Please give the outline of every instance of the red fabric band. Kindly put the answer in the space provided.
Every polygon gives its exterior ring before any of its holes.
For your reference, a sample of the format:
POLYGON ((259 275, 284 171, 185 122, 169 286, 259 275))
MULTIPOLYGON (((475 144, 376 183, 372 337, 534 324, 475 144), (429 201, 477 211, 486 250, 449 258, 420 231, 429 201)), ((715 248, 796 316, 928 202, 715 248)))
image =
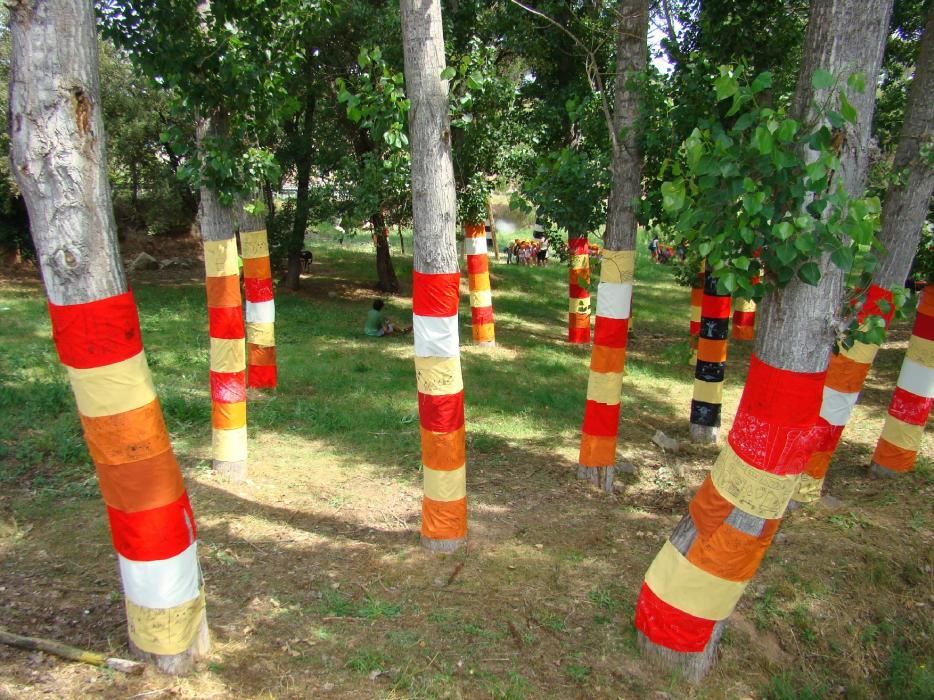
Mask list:
POLYGON ((489 262, 487 254, 478 254, 476 255, 467 255, 467 268, 468 274, 477 274, 489 271, 489 262))
POLYGON ((440 433, 448 433, 456 431, 464 425, 464 395, 462 390, 454 394, 442 395, 433 395, 418 393, 418 403, 420 423, 424 429, 440 433))
POLYGON ((245 338, 243 312, 240 306, 234 307, 208 307, 209 325, 209 335, 214 338, 221 339, 240 339, 245 338))
POLYGON ((587 287, 583 287, 575 283, 571 283, 569 286, 569 298, 590 298, 589 290, 587 287))
POLYGON ((247 301, 258 302, 270 301, 274 299, 272 278, 244 278, 245 297, 247 301))
POLYGON ((448 317, 457 315, 458 309, 460 276, 458 272, 451 273, 429 274, 413 271, 413 313, 421 316, 432 317, 448 317))
POLYGON ((700 332, 700 322, 691 321, 689 324, 689 332, 691 336, 699 336, 700 332))
POLYGON ((571 255, 579 255, 588 254, 589 252, 588 240, 586 236, 584 237, 576 237, 568 239, 568 250, 571 255))
POLYGON ((235 403, 246 400, 245 383, 245 372, 239 372, 229 373, 210 371, 210 381, 211 397, 212 401, 223 403, 235 403))
POLYGON ((629 319, 614 319, 597 315, 594 333, 594 344, 615 348, 626 348, 628 340, 628 333, 629 319))
POLYGON ((620 404, 609 405, 590 400, 586 400, 582 431, 587 434, 599 437, 612 437, 617 436, 620 413, 620 404))
POLYGON ((813 429, 814 435, 814 450, 821 452, 834 452, 840 440, 843 430, 845 426, 834 426, 827 422, 824 418, 819 416, 813 429))
POLYGON ((861 322, 869 315, 882 316, 885 320, 885 326, 888 327, 894 315, 895 311, 893 296, 892 292, 877 285, 873 284, 869 289, 864 303, 862 308, 858 314, 858 321, 861 322), (882 299, 888 303, 888 310, 884 313, 880 310, 878 302, 882 299))
POLYGON ((674 651, 690 653, 703 651, 712 634, 716 622, 693 616, 670 605, 655 595, 647 585, 643 583, 636 606, 635 627, 654 643, 674 651))
POLYGON ((485 238, 485 226, 482 224, 466 224, 464 227, 464 233, 467 238, 485 238))
POLYGON ((930 340, 934 341, 934 317, 923 313, 919 311, 916 316, 912 330, 912 334, 926 340, 930 340))
POLYGON ((733 324, 740 326, 750 326, 754 325, 756 312, 752 312, 734 311, 733 318, 733 324))
POLYGON ((488 306, 486 307, 475 307, 471 309, 471 317, 473 325, 488 324, 494 323, 494 319, 492 306, 488 306))
POLYGON ((728 296, 719 297, 721 296, 704 295, 701 307, 701 317, 718 319, 729 318, 731 313, 731 298, 728 296))
POLYGON ((735 452, 745 461, 756 468, 780 475, 800 473, 821 441, 821 431, 815 427, 822 402, 824 378, 827 372, 802 373, 779 369, 766 364, 753 355, 743 394, 728 439, 735 452))
POLYGON ((140 332, 138 314, 132 292, 127 292, 100 300, 81 304, 65 305, 48 304, 54 342, 61 361, 64 365, 78 369, 87 369, 106 366, 126 360, 139 354, 143 350, 140 332))
POLYGON ((568 336, 568 341, 572 343, 587 343, 590 339, 590 327, 569 327, 568 336))
POLYGON ((891 400, 888 412, 891 416, 911 425, 925 425, 931 410, 934 399, 922 397, 896 386, 891 400))
POLYGON ((277 367, 274 365, 249 365, 248 370, 248 385, 252 388, 275 388, 277 385, 277 367))
POLYGON ((196 530, 194 518, 187 494, 185 492, 177 501, 155 509, 131 513, 125 513, 108 506, 107 510, 111 528, 111 534, 114 547, 122 556, 134 561, 150 561, 167 559, 179 554, 190 546, 196 539, 196 530))

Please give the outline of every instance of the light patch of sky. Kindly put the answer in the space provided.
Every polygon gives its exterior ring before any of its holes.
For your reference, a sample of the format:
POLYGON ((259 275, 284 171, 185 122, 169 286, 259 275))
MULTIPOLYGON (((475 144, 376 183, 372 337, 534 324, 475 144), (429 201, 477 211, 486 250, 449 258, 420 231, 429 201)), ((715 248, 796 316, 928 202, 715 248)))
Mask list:
POLYGON ((674 68, 668 59, 668 55, 662 47, 661 42, 665 34, 654 22, 650 22, 648 36, 648 42, 653 66, 660 72, 664 74, 670 74, 674 68))

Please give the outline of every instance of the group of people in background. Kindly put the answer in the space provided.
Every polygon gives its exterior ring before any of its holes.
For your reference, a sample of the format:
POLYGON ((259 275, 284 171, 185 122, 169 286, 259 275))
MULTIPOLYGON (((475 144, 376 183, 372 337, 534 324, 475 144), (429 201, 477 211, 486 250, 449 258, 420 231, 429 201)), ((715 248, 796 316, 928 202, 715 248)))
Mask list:
POLYGON ((545 236, 537 240, 524 240, 516 239, 504 248, 507 258, 507 264, 532 265, 543 266, 547 265, 547 261, 549 246, 549 241, 545 236))
POLYGON ((663 264, 667 263, 676 256, 681 261, 685 260, 687 248, 687 241, 683 239, 676 247, 661 243, 657 235, 652 234, 648 247, 653 262, 663 264))

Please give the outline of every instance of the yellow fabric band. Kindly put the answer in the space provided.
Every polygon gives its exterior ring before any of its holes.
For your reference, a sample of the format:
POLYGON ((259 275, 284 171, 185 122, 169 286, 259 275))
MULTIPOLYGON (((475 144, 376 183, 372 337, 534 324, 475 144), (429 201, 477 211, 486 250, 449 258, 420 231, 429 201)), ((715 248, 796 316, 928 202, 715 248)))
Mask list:
POLYGON ((448 395, 463 391, 463 385, 460 357, 415 357, 415 364, 417 388, 420 393, 431 395, 448 395))
POLYGON ((605 373, 593 371, 590 371, 587 392, 587 399, 609 405, 615 405, 620 403, 621 390, 623 375, 622 373, 610 372, 605 373))
POLYGON ((888 442, 903 449, 911 451, 918 451, 921 441, 925 426, 908 424, 888 414, 882 432, 881 437, 888 442))
POLYGON ((818 479, 803 472, 794 499, 802 503, 814 503, 820 499, 823 487, 824 479, 818 479))
POLYGON ((591 312, 591 303, 590 296, 586 298, 569 298, 569 312, 573 313, 589 315, 591 312))
POLYGON ((214 460, 230 462, 242 461, 247 459, 247 433, 246 426, 230 430, 218 429, 212 430, 212 454, 214 460))
POLYGON ((202 588, 199 596, 188 602, 173 608, 163 609, 148 608, 137 605, 126 599, 126 607, 129 636, 137 647, 148 653, 163 655, 175 655, 187 650, 191 645, 199 631, 205 613, 205 596, 202 588))
POLYGON ((246 338, 248 342, 253 343, 257 345, 269 347, 275 346, 274 322, 248 322, 246 325, 246 338))
POLYGON ((851 360, 858 363, 871 365, 874 360, 880 346, 873 344, 867 344, 856 341, 852 348, 843 350, 841 354, 851 360))
POLYGON ((448 471, 423 468, 423 480, 424 496, 436 501, 453 501, 465 498, 467 494, 466 483, 466 466, 457 469, 448 471))
POLYGON ((102 367, 87 369, 78 369, 66 367, 79 411, 84 416, 90 418, 117 415, 146 405, 155 399, 156 395, 144 351, 126 360, 102 367))
POLYGON ((746 588, 747 582, 735 582, 720 578, 700 569, 683 556, 667 539, 660 551, 650 566, 645 576, 645 581, 654 594, 670 605, 691 615, 709 620, 722 620, 729 616, 746 588))
POLYGON ((914 335, 910 338, 906 355, 908 359, 926 367, 934 368, 934 341, 925 339, 914 335))
POLYGON ((615 251, 603 250, 601 256, 602 260, 600 274, 600 281, 614 283, 632 283, 634 280, 634 270, 635 252, 631 250, 623 251, 615 251))
POLYGON ((470 292, 470 306, 473 308, 483 308, 492 306, 492 296, 490 290, 480 290, 476 291, 470 292))
POLYGON ((734 310, 743 313, 755 312, 756 308, 756 304, 755 301, 737 297, 734 300, 734 310))
POLYGON ((240 372, 246 368, 245 349, 244 339, 228 339, 210 338, 210 369, 217 372, 240 372))
POLYGON ((249 232, 241 233, 240 237, 242 256, 245 259, 268 257, 269 255, 268 243, 266 230, 258 230, 249 232))
POLYGON ((205 241, 203 245, 206 276, 211 277, 216 277, 240 274, 235 238, 231 238, 218 241, 205 241))
POLYGON ((709 382, 698 379, 695 379, 693 391, 693 399, 702 402, 714 404, 722 404, 723 382, 709 382))
POLYGON ((701 306, 692 306, 691 309, 690 319, 691 321, 699 323, 701 319, 701 306))
POLYGON ((737 507, 750 514, 767 519, 782 518, 788 503, 796 490, 800 475, 781 476, 759 470, 745 463, 732 449, 728 442, 723 448, 711 472, 712 481, 720 495, 737 507))
POLYGON ((589 254, 584 254, 582 255, 574 255, 570 256, 570 269, 582 269, 589 268, 589 254))

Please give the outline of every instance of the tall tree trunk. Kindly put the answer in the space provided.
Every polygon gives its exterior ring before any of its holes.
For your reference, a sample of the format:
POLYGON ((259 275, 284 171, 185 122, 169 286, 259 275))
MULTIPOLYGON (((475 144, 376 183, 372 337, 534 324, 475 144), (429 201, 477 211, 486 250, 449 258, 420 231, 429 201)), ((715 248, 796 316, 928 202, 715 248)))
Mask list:
POLYGON ((456 206, 448 111, 448 82, 440 78, 445 66, 440 0, 401 0, 405 79, 411 106, 409 114, 409 135, 411 155, 413 222, 413 327, 424 477, 424 490, 421 533, 422 545, 431 551, 454 552, 467 538, 467 516, 465 442, 462 380, 458 336, 459 271, 456 244, 456 206))
POLYGON ((614 150, 611 166, 612 181, 597 297, 596 321, 579 456, 578 477, 590 480, 612 493, 620 412, 620 402, 633 288, 637 222, 635 204, 638 200, 641 183, 641 157, 638 128, 640 95, 637 89, 629 87, 628 81, 645 69, 647 52, 648 0, 629 0, 618 4, 616 86, 612 129, 620 138, 614 150))
POLYGON ((756 304, 753 300, 740 297, 735 297, 733 305, 732 329, 731 338, 740 341, 750 341, 755 339, 755 322, 756 304))
POLYGON ((489 222, 492 243, 495 260, 499 261, 500 253, 497 238, 497 232, 493 208, 491 200, 488 197, 487 202, 487 214, 489 222))
POLYGON ((703 261, 701 271, 693 278, 691 290, 691 312, 689 324, 689 346, 691 350, 691 358, 689 364, 696 367, 698 345, 699 341, 701 321, 701 314, 704 290, 705 274, 703 270, 703 261))
POLYGON ((305 244, 305 238, 310 212, 310 179, 312 163, 311 130, 316 108, 316 98, 310 94, 304 110, 301 129, 296 129, 291 135, 295 154, 297 184, 295 217, 292 230, 286 245, 287 258, 286 287, 292 291, 298 291, 300 284, 300 275, 302 267, 302 254, 305 244))
MULTIPOLYGON (((241 300, 239 259, 234 229, 234 215, 231 207, 224 204, 215 190, 206 184, 201 184, 200 223, 204 254, 210 345, 210 380, 212 407, 212 439, 213 467, 216 472, 235 480, 245 479, 247 471, 247 443, 245 371, 246 367, 244 322, 241 300)), ((216 114, 201 120, 197 128, 199 141, 223 133, 223 116, 216 114)))
POLYGON ((107 510, 124 588, 131 649, 169 673, 187 673, 209 647, 203 587, 197 561, 194 519, 143 350, 136 305, 128 289, 119 256, 106 164, 105 141, 100 105, 97 36, 91 3, 80 0, 35 1, 10 5, 12 60, 10 91, 12 170, 28 206, 32 233, 49 302, 55 344, 70 381, 107 510))
POLYGON ((393 267, 389 245, 388 232, 382 211, 377 211, 371 216, 370 221, 373 232, 373 238, 376 250, 376 263, 378 278, 377 286, 380 291, 394 293, 399 292, 399 284, 393 267))
POLYGON ((275 389, 277 384, 277 371, 274 327, 275 319, 275 306, 265 217, 248 213, 243 206, 243 202, 238 202, 237 214, 241 254, 243 262, 243 279, 245 302, 247 354, 247 387, 262 389, 275 389))
POLYGON ((704 274, 704 287, 701 305, 701 313, 695 370, 695 378, 690 415, 690 436, 692 441, 700 443, 717 443, 721 421, 722 393, 727 355, 731 300, 729 294, 719 294, 717 290, 717 280, 709 271, 704 274))
MULTIPOLYGON (((930 146, 934 135, 934 5, 929 10, 925 29, 906 106, 905 117, 893 165, 893 171, 901 176, 889 185, 882 209, 880 239, 885 250, 882 255, 859 320, 870 314, 884 316, 887 326, 892 317, 892 290, 903 285, 918 247, 921 229, 928 211, 934 186, 934 170, 925 161, 920 149, 925 142, 930 146), (879 306, 880 299, 888 305, 883 313, 879 306)), ((878 350, 878 345, 857 342, 852 348, 842 350, 831 358, 824 389, 824 398, 818 423, 821 433, 818 449, 809 461, 795 497, 796 503, 809 503, 820 499, 829 465, 878 350)), ((898 387, 887 419, 883 437, 876 448, 872 468, 877 473, 904 471, 914 464, 922 430, 917 423, 929 403, 931 389, 923 383, 912 385, 920 394, 898 387), (889 469, 880 465, 885 461, 897 469, 889 469)), ((916 323, 908 354, 915 359, 921 372, 934 366, 934 358, 916 349, 925 344, 926 325, 916 323)))
POLYGON ((464 242, 466 254, 472 325, 472 336, 475 343, 482 346, 495 346, 495 332, 485 227, 483 224, 465 224, 464 229, 464 242))
MULTIPOLYGON (((726 621, 755 572, 794 493, 813 446, 812 439, 821 403, 824 375, 842 301, 843 274, 825 256, 820 260, 821 281, 814 287, 795 280, 765 296, 749 374, 728 441, 708 477, 692 500, 689 514, 684 517, 649 568, 637 602, 636 623, 641 645, 658 660, 681 668, 687 678, 697 681, 705 675, 715 660, 717 644, 726 621)), ((814 120, 813 106, 834 95, 812 89, 812 75, 820 67, 843 79, 854 70, 863 72, 868 90, 850 99, 858 114, 857 124, 845 132, 836 179, 851 195, 860 195, 864 187, 876 81, 888 25, 891 0, 825 0, 813 2, 792 114, 801 124, 814 120)))

